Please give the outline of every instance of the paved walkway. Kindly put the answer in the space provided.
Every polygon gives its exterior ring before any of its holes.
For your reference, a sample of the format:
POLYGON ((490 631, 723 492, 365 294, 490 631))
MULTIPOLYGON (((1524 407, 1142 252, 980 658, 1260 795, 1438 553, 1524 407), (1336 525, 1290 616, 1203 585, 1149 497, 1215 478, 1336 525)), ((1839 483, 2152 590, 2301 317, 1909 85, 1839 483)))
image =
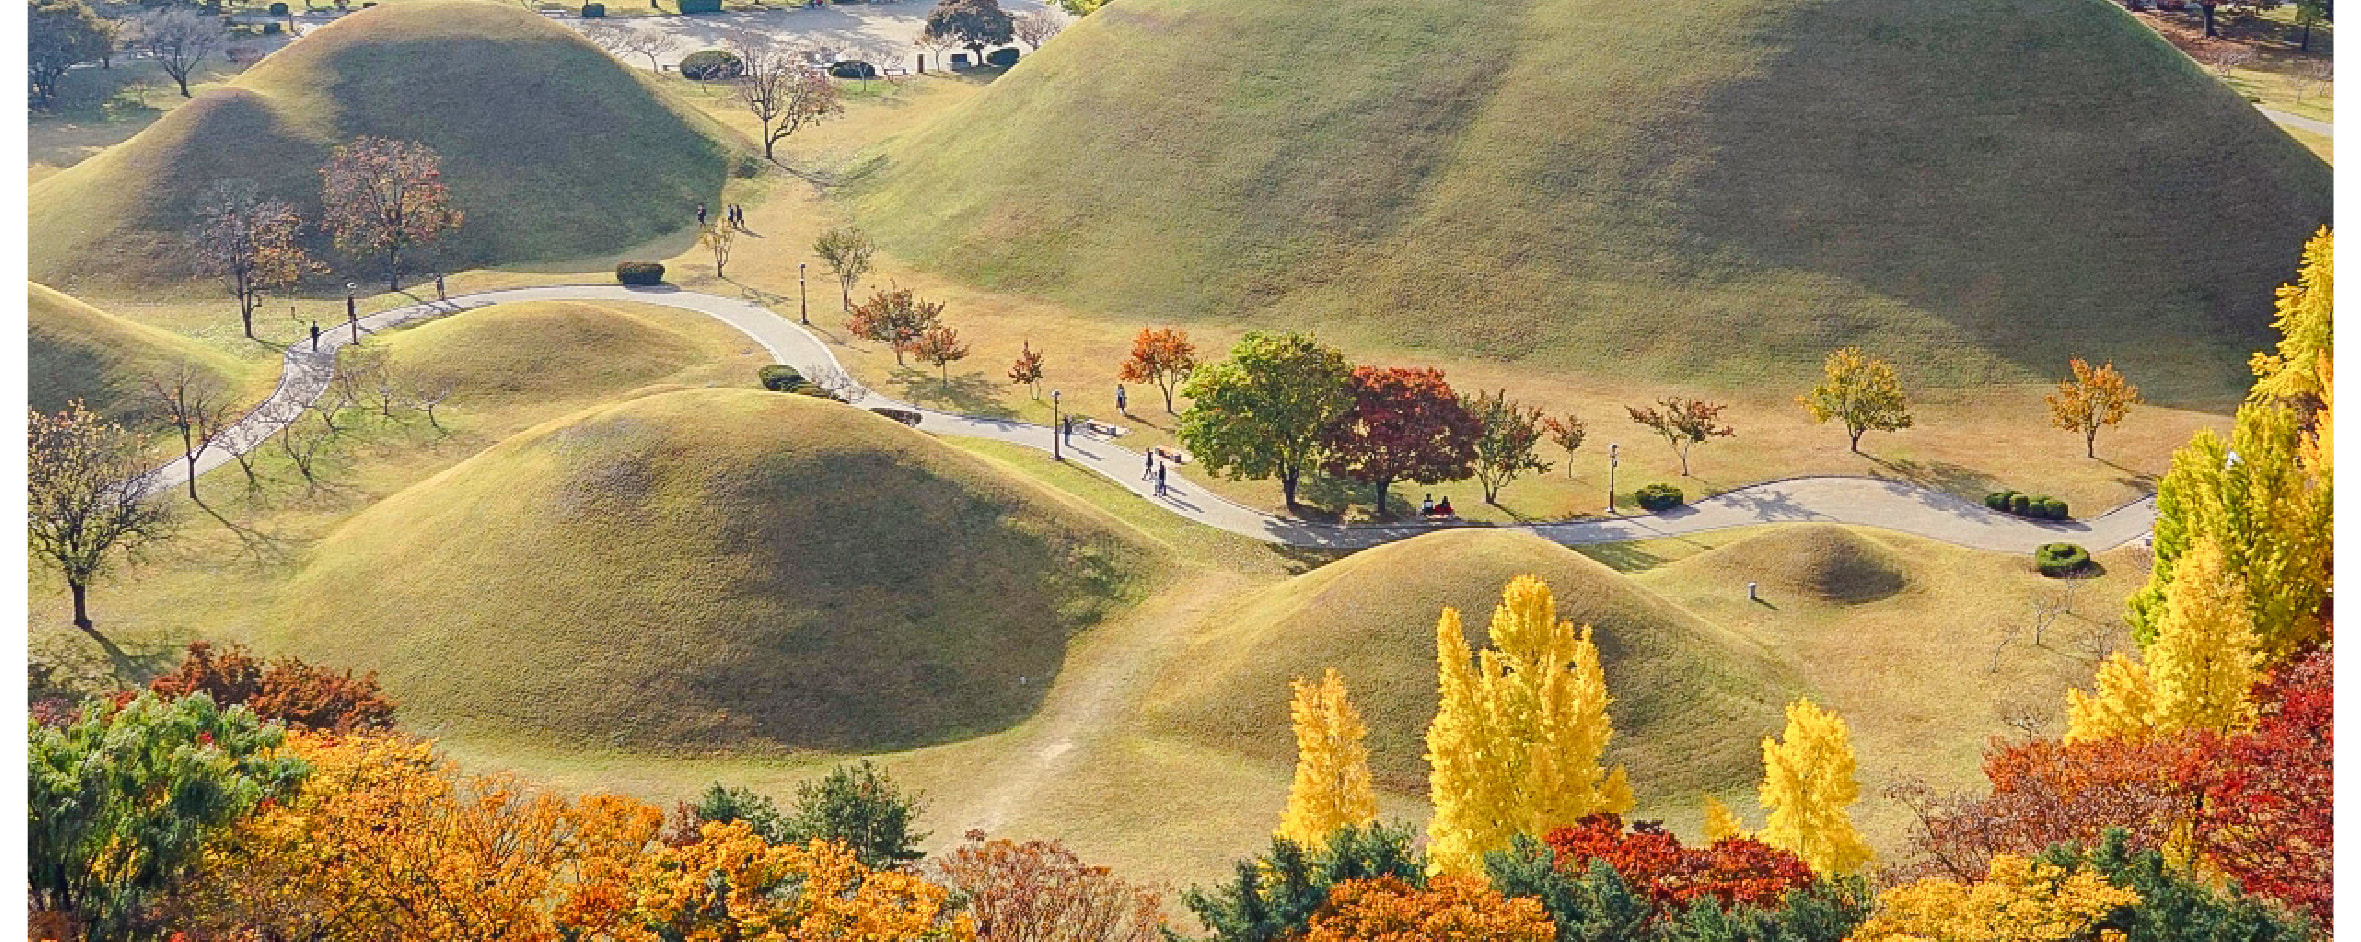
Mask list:
POLYGON ((2277 110, 2257 106, 2259 110, 2267 117, 2277 123, 2293 128, 2323 135, 2334 136, 2333 124, 2277 110))
MULTIPOLYGON (((1664 537, 1766 523, 1831 522, 1880 527, 1985 550, 2025 553, 2042 544, 2065 539, 2099 551, 2146 537, 2156 517, 2152 498, 2141 499, 2091 519, 2053 523, 2025 520, 1907 483, 1856 477, 1806 477, 1748 486, 1663 513, 1574 522, 1514 525, 1564 544, 1606 543, 1664 537)), ((400 325, 494 304, 541 300, 626 301, 692 310, 726 322, 765 347, 774 361, 788 365, 861 407, 902 409, 920 414, 919 428, 939 434, 995 439, 1050 452, 1052 431, 1042 425, 944 412, 895 400, 860 386, 839 364, 825 342, 788 318, 749 301, 658 286, 566 285, 488 291, 387 310, 359 319, 362 337, 400 325)), ((1176 475, 1163 496, 1141 477, 1146 456, 1101 437, 1077 434, 1059 447, 1066 458, 1183 517, 1260 540, 1304 547, 1360 549, 1432 531, 1439 525, 1341 526, 1280 518, 1212 493, 1176 475)), ((353 341, 353 331, 341 323, 323 333, 316 353, 305 343, 289 348, 281 381, 271 398, 215 439, 198 461, 199 473, 231 461, 231 451, 255 448, 310 407, 329 385, 337 349, 353 341)), ((179 486, 186 480, 186 462, 177 460, 157 472, 155 491, 179 486)))

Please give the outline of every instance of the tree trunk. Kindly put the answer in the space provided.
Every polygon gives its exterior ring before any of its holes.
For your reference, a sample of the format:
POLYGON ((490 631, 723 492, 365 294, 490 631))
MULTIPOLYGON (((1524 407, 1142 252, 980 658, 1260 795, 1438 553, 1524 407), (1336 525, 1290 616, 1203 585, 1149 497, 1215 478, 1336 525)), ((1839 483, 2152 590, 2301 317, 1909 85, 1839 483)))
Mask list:
POLYGON ((74 617, 73 622, 76 627, 85 631, 90 631, 94 624, 87 615, 86 608, 86 591, 87 587, 84 583, 76 581, 69 581, 74 608, 74 617))
POLYGON ((1689 469, 1688 457, 1689 449, 1686 445, 1677 450, 1681 466, 1681 473, 1683 477, 1687 477, 1692 476, 1689 469))
POLYGON ((1378 519, 1382 520, 1391 519, 1387 498, 1390 488, 1391 480, 1381 479, 1375 482, 1374 505, 1376 509, 1378 519))
POLYGON ((2308 20, 2303 24, 2299 42, 2299 51, 2308 52, 2312 29, 2312 23, 2308 20))
POLYGON ((1164 400, 1168 414, 1176 414, 1172 400, 1173 392, 1173 387, 1166 385, 1162 385, 1161 388, 1163 392, 1164 400))
POLYGON ((2086 431, 2086 457, 2095 459, 2095 440, 2097 429, 2095 426, 2086 431))
POLYGON ((849 298, 849 292, 850 282, 846 281, 840 280, 840 288, 842 292, 842 306, 844 311, 849 313, 851 309, 849 298))
POLYGON ((1855 454, 1861 454, 1858 444, 1867 429, 1861 428, 1859 429, 1849 429, 1850 443, 1850 450, 1855 454))
POLYGON ((1280 476, 1285 506, 1291 513, 1299 509, 1296 497, 1300 473, 1300 469, 1281 470, 1280 476))
POLYGON ((190 91, 187 80, 187 72, 184 71, 180 72, 175 72, 173 75, 178 85, 180 93, 185 98, 193 97, 190 91))
POLYGON ((241 313, 244 335, 249 340, 256 339, 252 323, 254 304, 242 300, 241 307, 241 313))

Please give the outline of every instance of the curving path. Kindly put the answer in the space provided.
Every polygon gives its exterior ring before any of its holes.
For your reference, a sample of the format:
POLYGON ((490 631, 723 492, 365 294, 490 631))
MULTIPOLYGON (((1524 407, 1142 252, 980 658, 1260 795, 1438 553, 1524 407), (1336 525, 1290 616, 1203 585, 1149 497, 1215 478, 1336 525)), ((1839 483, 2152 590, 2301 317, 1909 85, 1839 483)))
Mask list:
MULTIPOLYGON (((2143 498, 2091 519, 2051 523, 2026 520, 1907 483, 1856 477, 1805 477, 1751 485, 1660 514, 1514 526, 1567 545, 1648 539, 1765 523, 1830 522, 1880 527, 1984 550, 2023 552, 2063 538, 2099 551, 2147 537, 2155 518, 2153 498, 2143 498)), ((1041 425, 948 413, 894 400, 866 389, 850 378, 823 341, 788 318, 748 301, 660 286, 562 285, 487 291, 381 311, 358 320, 361 335, 493 304, 540 300, 627 301, 686 309, 722 320, 763 345, 777 362, 789 365, 861 407, 903 409, 921 414, 919 427, 940 434, 996 439, 1049 452, 1051 430, 1041 425)), ((1061 447, 1066 457, 1178 515, 1255 539, 1303 547, 1360 549, 1438 529, 1436 524, 1347 526, 1283 519, 1214 494, 1178 476, 1162 497, 1141 477, 1146 457, 1103 438, 1077 434, 1061 447)), ((231 452, 255 448, 307 410, 329 386, 337 350, 354 340, 347 324, 323 332, 317 352, 304 343, 288 348, 282 379, 270 398, 213 440, 198 461, 199 474, 231 461, 231 452)), ((155 473, 149 493, 179 486, 187 479, 187 463, 177 459, 155 473)))

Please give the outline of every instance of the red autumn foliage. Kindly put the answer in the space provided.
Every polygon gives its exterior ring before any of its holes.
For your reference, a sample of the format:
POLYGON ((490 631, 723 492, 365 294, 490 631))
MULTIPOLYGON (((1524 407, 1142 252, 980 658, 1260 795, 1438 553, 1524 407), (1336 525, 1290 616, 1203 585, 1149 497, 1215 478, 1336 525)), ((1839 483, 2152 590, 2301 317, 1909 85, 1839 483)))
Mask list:
POLYGON ((265 720, 278 720, 296 727, 342 732, 391 729, 396 705, 381 692, 374 671, 357 677, 349 670, 336 672, 287 657, 264 663, 236 644, 218 648, 207 642, 192 642, 184 660, 174 671, 151 680, 149 690, 173 699, 204 691, 222 707, 240 703, 265 720))
POLYGON ((2177 823, 2186 821, 2198 805, 2201 790, 2186 782, 2190 766, 2198 760, 2194 740, 2136 743, 2105 741, 2069 745, 2053 739, 2011 745, 1996 739, 1985 755, 1984 772, 1992 787, 1987 797, 1939 797, 1924 786, 1905 782, 1887 793, 1916 812, 1919 822, 1912 844, 1927 859, 1923 865, 1890 872, 1892 878, 1939 876, 1967 882, 1983 878, 1994 854, 2036 855, 2052 845, 2070 841, 2094 846, 2109 828, 2125 829, 2134 848, 2161 848, 2177 823))
POLYGON ((1726 838, 1706 847, 1684 847, 1677 837, 1654 822, 1637 822, 1627 834, 1620 816, 1609 812, 1586 816, 1573 827, 1557 829, 1544 839, 1557 853, 1557 867, 1576 876, 1587 873, 1595 859, 1607 862, 1634 890, 1652 898, 1658 917, 1687 911, 1696 901, 1709 899, 1725 909, 1740 903, 1775 910, 1790 890, 1807 886, 1814 880, 1811 870, 1798 856, 1749 838, 1726 838))
POLYGON ((2332 654, 2322 649, 2290 657, 2254 693, 2263 715, 2255 731, 2223 738, 2209 737, 2201 747, 2203 761, 2196 769, 2206 799, 2197 823, 2211 861, 2251 893, 2277 898, 2309 914, 2318 926, 2327 927, 2331 918, 2333 853, 2332 738, 2333 706, 2332 654))
POLYGON ((1471 475, 1482 424, 1460 401, 1439 370, 1428 368, 1380 368, 1356 367, 1350 385, 1354 404, 1325 435, 1329 456, 1325 467, 1329 473, 1372 485, 1380 515, 1386 515, 1384 496, 1392 483, 1401 479, 1430 484, 1463 479, 1471 475))

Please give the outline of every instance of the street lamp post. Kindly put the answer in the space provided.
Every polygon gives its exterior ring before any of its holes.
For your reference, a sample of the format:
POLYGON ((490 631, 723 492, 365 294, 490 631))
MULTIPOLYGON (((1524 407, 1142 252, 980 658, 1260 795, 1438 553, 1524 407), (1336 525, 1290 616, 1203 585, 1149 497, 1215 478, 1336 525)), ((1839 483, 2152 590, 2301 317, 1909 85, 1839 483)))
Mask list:
POLYGON ((1062 460, 1059 430, 1059 405, 1061 394, 1059 390, 1053 389, 1052 396, 1053 416, 1050 426, 1053 448, 1053 460, 1062 460))
POLYGON ((799 298, 799 304, 802 324, 806 326, 810 324, 808 313, 808 289, 806 281, 806 270, 809 264, 799 262, 798 268, 799 298))
POLYGON ((1607 508, 1610 515, 1615 514, 1615 475, 1619 459, 1618 455, 1619 445, 1614 443, 1610 443, 1608 452, 1609 458, 1609 467, 1607 508))
POLYGON ((348 321, 352 334, 352 342, 357 345, 360 340, 357 322, 357 304, 356 300, 357 284, 352 282, 347 282, 347 305, 348 321))

